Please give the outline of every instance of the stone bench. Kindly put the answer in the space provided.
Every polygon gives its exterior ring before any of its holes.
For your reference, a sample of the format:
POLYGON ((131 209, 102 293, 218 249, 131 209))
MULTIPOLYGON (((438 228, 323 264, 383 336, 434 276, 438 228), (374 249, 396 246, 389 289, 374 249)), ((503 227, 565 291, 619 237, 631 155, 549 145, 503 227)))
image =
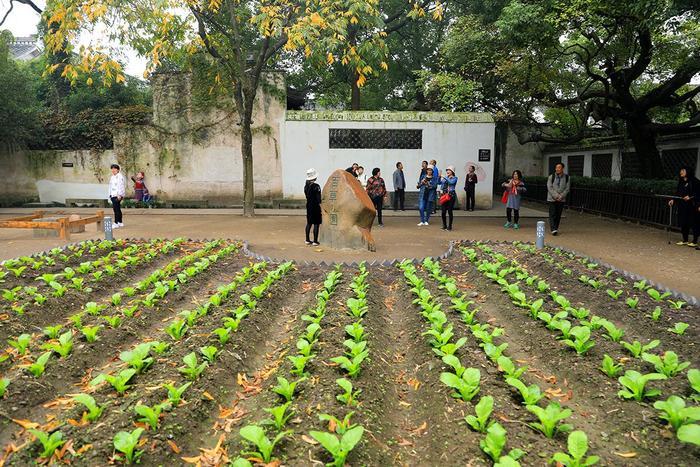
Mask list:
POLYGON ((64 201, 67 207, 90 207, 94 206, 99 207, 107 207, 108 203, 106 199, 92 198, 68 198, 64 201))
POLYGON ((169 208, 208 208, 208 200, 204 199, 200 199, 198 200, 170 200, 164 202, 165 206, 169 208))

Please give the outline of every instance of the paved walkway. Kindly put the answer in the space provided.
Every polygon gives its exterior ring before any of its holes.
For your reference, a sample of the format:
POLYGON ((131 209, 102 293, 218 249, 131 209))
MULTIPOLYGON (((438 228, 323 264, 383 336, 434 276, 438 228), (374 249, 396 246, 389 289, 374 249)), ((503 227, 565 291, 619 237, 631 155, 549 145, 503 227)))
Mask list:
MULTIPOLYGON (((501 205, 489 211, 459 212, 452 232, 441 232, 439 218, 433 218, 429 227, 417 227, 417 212, 387 212, 386 227, 373 229, 378 252, 358 251, 337 251, 328 249, 307 247, 303 244, 304 210, 257 210, 258 214, 255 218, 243 218, 240 210, 157 210, 124 210, 126 227, 115 231, 117 237, 144 237, 235 238, 248 240, 253 250, 272 257, 300 260, 358 260, 389 259, 442 254, 451 240, 478 239, 534 241, 536 220, 548 217, 539 205, 533 204, 523 209, 523 217, 520 231, 503 230, 504 210, 501 205)), ((567 217, 562 223, 560 236, 547 238, 548 243, 569 248, 637 273, 680 291, 700 297, 700 251, 668 244, 666 231, 591 215, 567 211, 567 217)), ((0 260, 49 249, 63 244, 59 238, 33 238, 31 231, 18 229, 0 229, 0 260)), ((72 235, 72 241, 103 237, 102 233, 95 232, 95 225, 90 225, 85 233, 72 235)), ((25 209, 1 209, 0 219, 32 212, 25 209)), ((50 211, 93 213, 95 209, 64 209, 51 209, 50 211)))

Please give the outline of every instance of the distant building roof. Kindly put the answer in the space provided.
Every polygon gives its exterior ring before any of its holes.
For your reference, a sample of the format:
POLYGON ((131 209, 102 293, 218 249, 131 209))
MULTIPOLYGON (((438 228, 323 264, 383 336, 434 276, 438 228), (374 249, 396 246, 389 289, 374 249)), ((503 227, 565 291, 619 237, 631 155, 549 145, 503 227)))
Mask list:
POLYGON ((41 55, 42 50, 38 43, 37 36, 33 35, 28 37, 17 37, 10 45, 10 52, 15 60, 29 61, 41 55))

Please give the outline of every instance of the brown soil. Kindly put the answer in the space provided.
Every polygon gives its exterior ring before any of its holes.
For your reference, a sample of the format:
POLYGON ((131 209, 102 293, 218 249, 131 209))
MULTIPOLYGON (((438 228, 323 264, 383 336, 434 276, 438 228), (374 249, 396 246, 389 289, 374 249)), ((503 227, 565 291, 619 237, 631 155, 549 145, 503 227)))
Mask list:
MULTIPOLYGON (((11 359, 2 364, 5 375, 14 375, 6 397, 0 400, 0 441, 6 452, 17 450, 8 460, 13 465, 27 465, 39 456, 39 448, 13 419, 60 429, 75 451, 90 444, 80 457, 64 454, 75 465, 104 465, 110 462, 114 434, 138 427, 133 409, 139 403, 152 406, 165 400, 164 382, 186 383, 179 371, 184 356, 194 351, 202 362, 198 348, 212 344, 223 350, 183 396, 186 402, 161 416, 157 431, 147 429, 142 437, 143 465, 182 465, 184 458, 233 459, 249 447, 240 439, 239 428, 269 417, 263 409, 281 402, 272 389, 279 375, 294 381, 288 356, 296 353, 295 342, 308 323, 300 317, 316 304, 315 294, 330 268, 298 266, 275 283, 224 346, 210 335, 239 303, 239 296, 250 291, 276 264, 271 264, 233 292, 227 301, 202 316, 180 341, 173 341, 163 330, 174 317, 207 301, 220 285, 230 283, 250 259, 237 254, 223 258, 152 308, 144 309, 115 329, 104 327, 97 342, 88 345, 77 336, 73 353, 66 359, 53 359, 40 379, 16 370, 17 361, 11 359), (68 395, 89 390, 86 383, 100 372, 123 370, 118 353, 150 339, 171 342, 171 346, 145 373, 135 376, 125 395, 119 397, 109 385, 99 386, 92 395, 106 409, 97 422, 74 427, 83 410, 68 401, 68 395)), ((454 327, 454 341, 464 336, 468 341, 456 354, 464 365, 481 370, 481 390, 470 404, 451 397, 451 390, 440 382, 440 373, 449 370, 433 352, 424 333, 428 327, 400 270, 394 267, 369 267, 368 311, 362 321, 368 337, 369 358, 352 384, 361 391, 357 407, 347 408, 335 399, 340 390, 334 381, 345 374, 330 358, 344 354, 345 326, 355 320, 347 311, 346 301, 353 293, 349 285, 358 268, 342 267, 343 278, 329 302, 306 379, 291 404, 295 413, 287 427, 294 431, 273 450, 284 465, 298 466, 330 462, 328 454, 308 436, 311 430, 327 431, 329 425, 318 418, 324 412, 341 418, 353 409, 353 420, 367 429, 362 441, 347 459, 350 465, 492 465, 478 445, 485 435, 471 431, 464 421, 482 395, 495 398, 494 418, 508 431, 507 449, 524 449, 521 465, 545 465, 554 452, 566 450, 566 435, 560 434, 549 440, 527 425, 534 420, 458 314, 449 310, 450 299, 421 267, 418 272, 454 327)), ((508 343, 505 354, 529 369, 522 380, 540 386, 548 395, 539 405, 555 400, 574 411, 568 422, 589 435, 590 453, 601 457, 601 465, 698 465, 700 449, 681 444, 659 418, 650 401, 639 403, 618 398, 619 383, 598 371, 604 354, 624 361, 625 369, 653 372, 651 365, 631 357, 620 345, 604 338, 602 330, 594 332, 595 347, 581 357, 556 340, 555 334, 512 303, 506 294, 458 253, 441 264, 445 273, 456 279, 460 289, 478 303, 477 322, 505 329, 495 343, 508 343)), ((541 277, 576 305, 581 305, 625 329, 625 341, 661 339, 658 351, 673 350, 697 368, 698 308, 688 307, 673 312, 666 302, 659 322, 646 317, 656 304, 652 299, 608 276, 552 250, 546 251, 564 266, 556 268, 541 255, 529 253, 507 242, 489 246, 541 277), (582 273, 610 282, 630 295, 640 295, 640 311, 630 312, 623 299, 615 300, 575 279, 582 273), (691 326, 683 337, 665 330, 680 319, 691 326), (572 276, 562 273, 561 268, 571 268, 572 276)), ((63 320, 88 300, 99 300, 113 292, 96 288, 79 301, 65 300, 42 324, 63 320)), ((672 394, 688 396, 690 389, 684 372, 671 379, 650 383, 667 397, 672 394)), ((119 282, 132 282, 177 256, 159 259, 119 282)), ((520 282, 529 299, 544 298, 546 311, 555 311, 553 300, 520 282)), ((27 321, 13 321, 13 333, 37 331, 27 314, 27 321)), ((191 250, 172 253, 181 257, 191 250)))

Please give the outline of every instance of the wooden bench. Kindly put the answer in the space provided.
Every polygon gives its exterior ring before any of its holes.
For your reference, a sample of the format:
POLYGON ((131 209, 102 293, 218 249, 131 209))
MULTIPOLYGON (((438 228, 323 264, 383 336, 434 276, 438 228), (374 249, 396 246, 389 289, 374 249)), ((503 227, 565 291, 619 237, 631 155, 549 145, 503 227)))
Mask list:
POLYGON ((72 227, 83 226, 92 223, 96 223, 97 231, 101 231, 104 215, 104 211, 98 210, 95 215, 74 220, 69 220, 64 213, 57 213, 54 217, 58 218, 51 221, 40 221, 45 215, 45 211, 36 211, 31 215, 0 220, 0 228, 46 229, 58 231, 60 238, 67 241, 70 240, 70 231, 72 227))
POLYGON ((98 207, 106 208, 109 205, 106 199, 68 199, 64 200, 67 207, 78 207, 78 205, 94 205, 98 207))

